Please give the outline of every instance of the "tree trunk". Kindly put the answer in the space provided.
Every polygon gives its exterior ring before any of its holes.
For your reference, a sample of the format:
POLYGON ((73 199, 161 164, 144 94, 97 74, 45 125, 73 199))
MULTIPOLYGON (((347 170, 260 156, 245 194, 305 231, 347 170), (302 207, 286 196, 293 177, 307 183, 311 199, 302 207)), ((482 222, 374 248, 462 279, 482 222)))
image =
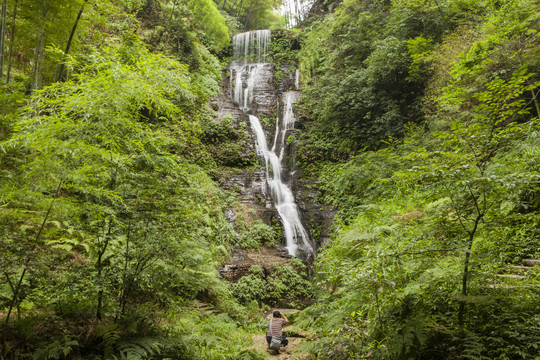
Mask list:
POLYGON ((128 278, 127 272, 128 273, 129 251, 129 243, 131 232, 131 221, 130 221, 127 232, 126 241, 126 246, 125 263, 124 265, 122 285, 120 300, 121 310, 120 314, 123 315, 125 311, 128 282, 127 280, 128 278))
POLYGON ((32 83, 31 91, 34 92, 34 90, 41 88, 43 65, 45 34, 46 17, 49 9, 46 6, 44 2, 43 4, 42 21, 41 30, 37 30, 37 36, 39 37, 39 41, 36 47, 34 58, 34 65, 32 83))
POLYGON ((69 37, 60 67, 56 80, 57 81, 62 81, 63 77, 64 67, 65 67, 64 63, 65 59, 68 54, 70 50, 71 44, 79 22, 81 17, 84 10, 85 5, 88 3, 88 0, 84 0, 84 1, 78 14, 69 37))
POLYGON ((96 266, 98 271, 98 276, 99 286, 97 302, 96 318, 101 321, 102 320, 103 298, 104 293, 102 283, 102 275, 103 265, 102 260, 105 253, 108 247, 110 236, 112 229, 112 222, 113 221, 109 222, 109 227, 105 236, 104 239, 103 247, 101 247, 101 244, 97 245, 101 248, 98 251, 98 257, 96 266))
MULTIPOLYGON (((463 297, 467 296, 467 285, 468 277, 469 269, 468 271, 470 261, 470 257, 472 246, 472 240, 469 240, 469 244, 468 249, 466 253, 462 278, 462 295, 463 297)), ((463 328, 464 322, 464 317, 466 301, 464 298, 460 302, 458 313, 458 321, 460 328, 463 328)))
POLYGON ((437 6, 442 18, 444 26, 445 26, 445 30, 448 30, 448 26, 445 15, 442 9, 438 3, 437 0, 434 0, 434 1, 436 5, 437 6))
MULTIPOLYGON (((15 289, 13 292, 13 298, 9 308, 5 323, 8 324, 11 312, 13 308, 17 303, 19 290, 29 265, 30 261, 30 256, 28 256, 23 271, 15 289)), ((37 244, 40 238, 55 201, 58 197, 63 183, 63 181, 60 181, 56 190, 54 196, 41 225, 37 235, 36 236, 35 243, 37 244)), ((13 286, 9 280, 9 276, 6 272, 5 274, 13 290, 13 286)))
POLYGON ((177 1, 175 0, 173 3, 173 5, 168 21, 167 25, 170 25, 172 21, 174 16, 174 12, 176 8, 177 4, 177 1))
POLYGON ((4 55, 5 35, 6 28, 7 8, 7 0, 4 0, 2 4, 1 17, 0 38, 0 81, 3 77, 4 55))
POLYGON ((97 265, 96 265, 98 269, 98 281, 100 282, 99 287, 97 301, 96 318, 101 321, 102 319, 102 312, 103 294, 103 290, 101 282, 102 274, 102 257, 104 253, 100 251, 98 255, 97 265))
MULTIPOLYGON (((234 16, 237 17, 238 17, 243 7, 244 0, 238 0, 234 5, 234 7, 231 12, 232 14, 234 11, 234 16)), ((244 25, 245 27, 245 24, 244 25)))
POLYGON ((8 53, 7 64, 7 68, 6 83, 10 83, 11 64, 13 49, 14 42, 15 40, 16 18, 18 7, 18 1, 20 0, 15 0, 14 8, 13 12, 11 29, 10 40, 10 44, 8 53))
MULTIPOLYGON (((109 218, 109 222, 107 232, 104 236, 104 240, 102 245, 98 235, 98 257, 96 265, 98 272, 98 276, 99 288, 97 298, 97 303, 96 318, 100 321, 102 320, 103 300, 104 296, 103 285, 102 273, 104 266, 103 261, 103 257, 108 247, 111 237, 112 230, 113 226, 113 222, 109 218)), ((111 191, 114 189, 116 181, 116 176, 118 172, 118 164, 117 166, 112 174, 109 182, 108 187, 111 191)), ((105 228, 105 221, 103 225, 105 228)))
MULTIPOLYGON (((12 287, 13 297, 8 310, 5 323, 6 325, 9 323, 9 319, 13 309, 17 304, 17 309, 18 307, 17 303, 20 287, 21 289, 22 282, 25 276, 27 270, 27 266, 25 266, 17 284, 15 288, 12 287)), ((6 277, 10 278, 9 277, 7 273, 5 273, 6 277)), ((27 263, 28 265, 28 260, 27 263)), ((11 281, 10 284, 11 286, 11 281)))
POLYGON ((468 280, 470 260, 475 234, 478 228, 478 226, 484 215, 484 212, 478 214, 475 220, 473 229, 469 233, 469 237, 468 241, 467 250, 465 257, 462 279, 462 294, 463 298, 460 302, 460 305, 458 311, 458 322, 461 329, 463 329, 464 322, 464 318, 466 303, 465 297, 468 295, 468 280))
POLYGON ((252 27, 254 20, 256 17, 256 13, 257 9, 259 6, 259 1, 255 0, 255 3, 247 10, 246 14, 246 20, 244 25, 244 29, 245 31, 249 31, 252 27))
POLYGON ((41 89, 42 87, 43 77, 44 57, 45 39, 45 35, 44 26, 41 35, 39 49, 38 69, 37 74, 37 89, 41 89))
MULTIPOLYGON (((531 89, 532 99, 535 105, 536 111, 537 111, 537 115, 540 119, 540 105, 538 99, 538 93, 535 93, 534 89, 531 89)), ((540 90, 539 91, 540 93, 540 90)))
MULTIPOLYGON (((34 53, 34 55, 32 67, 32 74, 31 93, 32 91, 33 93, 36 88, 36 82, 37 76, 36 78, 37 70, 37 64, 39 57, 39 47, 40 46, 36 45, 34 53)), ((36 37, 39 37, 39 30, 36 29, 36 37)))

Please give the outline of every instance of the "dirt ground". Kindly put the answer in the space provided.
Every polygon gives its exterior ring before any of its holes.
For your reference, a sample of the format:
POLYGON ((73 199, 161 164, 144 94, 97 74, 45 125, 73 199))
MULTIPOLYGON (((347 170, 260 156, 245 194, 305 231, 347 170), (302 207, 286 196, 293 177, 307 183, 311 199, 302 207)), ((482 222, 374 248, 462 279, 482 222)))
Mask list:
MULTIPOLYGON (((279 360, 286 359, 297 360, 308 359, 308 354, 302 352, 298 347, 298 345, 307 340, 303 337, 293 336, 287 336, 289 343, 287 347, 282 347, 280 353, 278 354, 271 350, 267 350, 266 334, 257 334, 253 336, 253 345, 249 348, 255 349, 261 351, 266 351, 269 356, 270 360, 279 360)), ((285 315, 290 312, 294 312, 299 311, 294 309, 277 309, 282 311, 285 315)), ((286 333, 291 330, 291 326, 286 325, 283 330, 286 333)), ((267 321, 271 318, 271 313, 266 316, 267 321)), ((294 329, 293 333, 298 333, 298 329, 294 329)))
MULTIPOLYGON (((303 354, 295 347, 306 339, 300 338, 288 338, 290 344, 286 347, 282 347, 280 354, 277 354, 273 351, 267 351, 267 352, 272 360, 293 359, 306 359, 308 354, 303 354)), ((253 336, 253 348, 255 349, 264 351, 266 349, 267 345, 265 334, 258 334, 253 336)))

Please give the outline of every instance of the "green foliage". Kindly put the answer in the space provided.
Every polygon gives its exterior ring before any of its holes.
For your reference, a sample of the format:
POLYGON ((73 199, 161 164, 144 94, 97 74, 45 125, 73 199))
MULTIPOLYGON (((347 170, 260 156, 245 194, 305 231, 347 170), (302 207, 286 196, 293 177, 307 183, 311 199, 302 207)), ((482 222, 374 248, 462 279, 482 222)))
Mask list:
POLYGON ((189 0, 185 2, 187 6, 191 11, 191 13, 195 27, 201 29, 204 35, 203 41, 209 48, 218 50, 228 45, 230 39, 227 32, 227 27, 225 24, 225 20, 218 10, 215 3, 211 0, 189 0))
MULTIPOLYGON (((83 9, 83 1, 19 0, 17 17, 13 1, 8 1, 9 34, 15 34, 10 82, 0 90, 0 331, 3 359, 263 359, 264 353, 244 349, 251 345, 250 331, 257 331, 259 304, 302 307, 311 304, 296 321, 318 334, 307 346, 318 359, 384 358, 389 359, 535 358, 539 348, 538 303, 539 269, 531 269, 523 279, 504 278, 522 259, 539 257, 540 187, 539 111, 540 63, 537 2, 532 0, 469 0, 329 1, 318 4, 323 12, 294 32, 274 32, 271 56, 278 69, 276 79, 287 75, 286 67, 298 61, 305 90, 298 112, 305 130, 299 139, 289 135, 287 144, 298 143, 300 165, 318 179, 319 200, 339 208, 332 239, 316 258, 316 288, 308 279, 305 265, 295 258, 283 265, 255 266, 234 285, 220 280, 216 268, 232 246, 254 249, 272 245, 281 237, 277 229, 255 220, 248 209, 233 229, 223 214, 225 208, 237 207, 234 191, 222 192, 209 175, 227 171, 216 166, 248 167, 257 161, 246 150, 249 140, 245 126, 227 115, 218 121, 206 104, 218 91, 219 63, 213 53, 227 53, 228 35, 241 30, 283 25, 283 18, 272 13, 276 1, 213 2, 204 0, 92 1, 83 9), (69 55, 63 53, 79 10, 84 9, 69 55), (65 82, 55 83, 62 62, 69 72, 65 82)), ((269 127, 275 116, 260 119, 269 127)))
POLYGON ((239 353, 237 359, 240 360, 264 360, 268 358, 267 354, 260 352, 260 351, 248 349, 249 350, 244 350, 239 353))
POLYGON ((0 84, 0 141, 4 140, 7 138, 16 119, 20 108, 26 99, 24 95, 22 87, 20 83, 8 85, 0 84))
MULTIPOLYGON (((47 87, 34 95, 24 114, 17 119, 10 138, 1 143, 3 163, 10 164, 0 182, 1 224, 1 259, 0 306, 12 315, 2 332, 1 339, 16 344, 2 356, 18 359, 22 351, 37 359, 90 358, 101 356, 122 359, 146 358, 169 351, 171 335, 160 327, 158 317, 174 322, 174 317, 166 313, 183 301, 187 303, 195 298, 210 301, 219 311, 242 311, 218 278, 217 262, 222 256, 216 245, 231 236, 232 230, 224 217, 221 202, 224 196, 202 168, 195 164, 204 149, 200 139, 200 120, 209 114, 205 104, 213 92, 182 64, 168 57, 150 53, 135 36, 126 36, 124 45, 115 49, 104 47, 93 51, 73 64, 77 72, 66 82, 47 87), (19 333, 12 330, 20 326, 25 330, 19 333), (29 310, 37 311, 35 317, 30 317, 29 310), (15 312, 20 319, 13 322, 15 312)), ((213 344, 214 358, 219 359, 221 352, 239 352, 240 344, 224 349, 219 344, 225 337, 218 337, 213 344)), ((176 358, 195 358, 184 354, 201 351, 177 349, 176 358)), ((185 343, 194 349, 205 348, 186 337, 185 343)), ((229 324, 227 332, 236 329, 236 324, 229 324)))
POLYGON ((82 0, 71 1, 59 0, 55 1, 47 0, 32 1, 28 0, 8 1, 8 10, 9 42, 6 38, 6 43, 11 49, 11 53, 6 46, 6 61, 10 66, 10 82, 18 83, 27 90, 35 89, 51 83, 57 79, 59 62, 70 62, 71 55, 76 54, 87 46, 96 46, 104 44, 117 43, 116 37, 120 38, 121 32, 138 27, 133 11, 140 7, 140 0, 119 2, 106 0, 93 1, 92 6, 83 6, 86 3, 82 0), (69 53, 64 56, 73 28, 75 28, 69 53), (83 8, 80 21, 75 20, 83 8))
POLYGON ((258 114, 260 118, 261 123, 266 127, 268 128, 272 127, 275 123, 275 116, 269 115, 262 113, 260 114, 258 114))
POLYGON ((315 291, 314 287, 307 279, 306 267, 299 259, 293 258, 287 264, 283 265, 274 264, 265 269, 257 265, 252 266, 247 275, 240 278, 237 282, 232 284, 232 290, 235 296, 242 304, 248 304, 253 301, 257 301, 263 303, 273 306, 291 306, 293 307, 306 305, 314 297, 315 291))
POLYGON ((63 337, 48 343, 42 347, 37 349, 33 354, 33 359, 36 360, 63 359, 66 359, 79 344, 78 341, 74 340, 72 335, 65 331, 63 337))
MULTIPOLYGON (((194 312, 180 317, 168 327, 173 337, 180 336, 184 343, 183 358, 190 359, 207 359, 211 360, 228 359, 232 360, 237 359, 242 348, 250 345, 250 337, 238 327, 232 319, 226 315, 220 314, 202 316, 194 312)), ((171 358, 176 358, 174 354, 170 354, 171 358)))
MULTIPOLYGON (((447 20, 448 29, 466 24, 475 28, 443 37, 437 27, 420 34, 415 29, 415 18, 407 14, 432 6, 434 2, 402 1, 394 3, 385 27, 402 29, 394 38, 377 42, 363 63, 369 76, 355 88, 359 94, 370 81, 377 87, 390 86, 385 75, 401 68, 407 69, 393 78, 430 87, 429 98, 419 91, 416 96, 424 96, 425 112, 429 115, 422 126, 406 126, 403 140, 394 139, 385 142, 386 148, 378 151, 364 151, 341 164, 326 164, 317 172, 321 199, 339 209, 332 242, 318 255, 316 281, 329 292, 299 316, 298 323, 320 334, 320 338, 308 346, 321 359, 349 359, 369 354, 374 358, 405 359, 439 359, 442 353, 448 359, 477 358, 535 358, 539 328, 535 324, 537 306, 533 304, 538 280, 534 270, 522 280, 500 277, 523 259, 539 257, 537 222, 539 217, 537 200, 539 172, 538 160, 538 118, 536 93, 539 89, 536 32, 537 20, 531 2, 438 2, 447 20), (474 14, 458 14, 465 8, 476 9, 474 14), (452 47, 464 50, 461 56, 452 47), (496 326, 503 318, 506 325, 496 326)), ((304 147, 305 163, 326 154, 326 158, 337 159, 332 141, 344 141, 340 136, 329 137, 315 129, 323 124, 315 117, 304 147)), ((340 82, 330 83, 325 72, 310 91, 321 99, 345 86, 351 71, 345 66, 340 82), (327 94, 315 91, 327 86, 327 94)), ((324 21, 336 21, 339 11, 324 21)), ((349 121, 336 128, 347 131, 349 121)), ((436 16, 432 11, 427 20, 436 16)))
POLYGON ((286 140, 286 145, 288 146, 292 144, 296 141, 296 137, 293 135, 289 135, 286 140))
POLYGON ((242 303, 247 304, 254 300, 257 301, 261 301, 266 298, 266 284, 264 270, 260 265, 253 265, 250 269, 247 275, 240 278, 236 283, 232 284, 232 290, 238 300, 242 303))
POLYGON ((243 167, 255 164, 257 160, 255 155, 251 152, 248 149, 250 139, 244 122, 235 125, 232 115, 228 114, 219 120, 215 120, 209 116, 202 119, 201 126, 202 128, 201 139, 207 146, 208 150, 214 161, 219 165, 233 167, 243 167))
POLYGON ((275 304, 281 306, 301 307, 311 302, 315 293, 313 286, 308 280, 306 266, 298 259, 295 258, 290 260, 289 264, 284 266, 274 265, 270 270, 271 275, 267 280, 267 288, 266 301, 270 304, 275 304))
POLYGON ((247 231, 242 233, 239 238, 237 243, 239 247, 249 249, 258 249, 263 246, 271 247, 277 245, 278 238, 272 227, 258 220, 250 226, 249 226, 247 231))
POLYGON ((297 63, 297 55, 300 48, 298 34, 291 31, 273 31, 270 46, 270 62, 279 67, 284 64, 289 64, 293 65, 297 63))
POLYGON ((419 104, 423 81, 418 74, 409 75, 409 68, 420 73, 419 64, 412 63, 407 50, 407 37, 403 38, 401 33, 388 30, 391 35, 385 36, 385 26, 391 27, 391 18, 397 14, 388 15, 386 8, 357 2, 344 2, 338 10, 321 23, 316 23, 309 33, 300 53, 300 67, 304 83, 311 84, 304 92, 302 102, 308 118, 312 120, 299 147, 299 156, 302 164, 310 163, 312 159, 323 159, 336 160, 352 156, 366 147, 374 149, 381 147, 384 140, 403 137, 405 124, 418 121, 421 115, 419 104), (321 42, 326 44, 325 49, 314 46, 321 42))
POLYGON ((218 52, 228 45, 229 39, 228 30, 225 19, 218 10, 215 3, 209 0, 152 0, 147 2, 137 15, 141 19, 144 30, 144 36, 155 49, 177 56, 194 68, 204 67, 207 48, 214 52, 218 52))
POLYGON ((420 82, 423 78, 427 80, 427 76, 429 73, 429 66, 431 57, 431 53, 433 49, 432 40, 421 36, 407 40, 407 45, 411 62, 409 66, 409 76, 408 81, 413 82, 420 82))
POLYGON ((304 116, 310 120, 299 149, 301 164, 309 164, 315 159, 336 160, 349 158, 364 148, 375 149, 386 146, 381 142, 390 138, 403 138, 406 124, 421 122, 423 115, 421 99, 432 75, 438 71, 432 67, 437 57, 438 45, 463 32, 464 59, 452 71, 458 82, 471 82, 462 88, 473 92, 479 90, 476 86, 494 77, 509 78, 511 73, 527 63, 537 67, 538 50, 535 26, 537 22, 531 1, 494 3, 473 1, 470 5, 479 8, 480 13, 490 15, 484 23, 480 17, 468 21, 480 21, 479 31, 486 35, 484 40, 475 43, 469 52, 467 42, 471 44, 468 28, 461 28, 449 37, 442 35, 458 26, 471 26, 463 23, 465 2, 446 2, 404 1, 394 2, 390 8, 367 2, 349 2, 345 1, 334 13, 313 22, 307 30, 299 56, 302 82, 310 85, 305 90, 302 99, 304 116), (478 71, 486 71, 480 77, 478 71))
MULTIPOLYGON (((75 317, 70 320, 57 316, 47 318, 48 323, 42 323, 42 319, 36 318, 32 319, 28 318, 20 320, 8 333, 0 333, 10 345, 12 352, 4 353, 6 358, 23 359, 91 359, 95 358, 126 359, 146 359, 150 357, 166 358, 175 360, 192 359, 238 359, 243 348, 250 345, 250 335, 226 314, 215 314, 213 310, 196 309, 199 303, 172 304, 167 312, 160 312, 160 321, 156 322, 154 318, 158 309, 150 308, 131 319, 125 319, 116 323, 97 323, 91 319, 83 317, 75 317), (17 346, 26 352, 17 353, 17 346), (23 326, 26 338, 22 338, 23 334, 23 326)), ((237 316, 245 316, 241 309, 234 309, 237 316)))
POLYGON ((273 10, 279 8, 280 2, 276 0, 248 0, 240 2, 228 1, 224 1, 215 1, 219 6, 220 10, 225 12, 230 16, 237 19, 237 20, 241 25, 241 31, 246 31, 271 28, 273 29, 285 27, 285 18, 273 10))

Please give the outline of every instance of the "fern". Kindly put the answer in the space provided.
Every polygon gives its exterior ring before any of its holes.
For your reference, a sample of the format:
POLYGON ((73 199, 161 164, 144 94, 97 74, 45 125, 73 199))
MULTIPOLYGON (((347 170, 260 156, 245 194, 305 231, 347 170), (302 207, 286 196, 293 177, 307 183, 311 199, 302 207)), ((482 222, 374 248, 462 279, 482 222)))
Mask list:
POLYGON ((256 350, 251 349, 247 349, 240 352, 237 357, 237 360, 265 360, 267 359, 267 355, 256 350))
POLYGON ((117 347, 119 355, 118 357, 114 356, 113 359, 124 360, 133 360, 146 359, 154 355, 159 355, 163 346, 162 342, 158 339, 150 338, 139 338, 135 339, 131 339, 122 341, 117 344, 117 347))
POLYGON ((105 327, 98 332, 98 335, 100 335, 105 343, 104 351, 104 355, 106 358, 113 355, 114 351, 114 347, 116 343, 120 337, 118 327, 116 324, 114 324, 105 327))
POLYGON ((57 339, 38 349, 32 354, 32 360, 38 360, 67 359, 68 357, 79 345, 78 341, 74 340, 72 335, 69 331, 65 330, 63 335, 61 338, 57 339))
POLYGON ((464 360, 488 360, 492 358, 484 355, 486 350, 481 338, 478 335, 468 331, 466 331, 465 335, 465 339, 458 339, 458 340, 462 347, 460 355, 457 359, 464 360))

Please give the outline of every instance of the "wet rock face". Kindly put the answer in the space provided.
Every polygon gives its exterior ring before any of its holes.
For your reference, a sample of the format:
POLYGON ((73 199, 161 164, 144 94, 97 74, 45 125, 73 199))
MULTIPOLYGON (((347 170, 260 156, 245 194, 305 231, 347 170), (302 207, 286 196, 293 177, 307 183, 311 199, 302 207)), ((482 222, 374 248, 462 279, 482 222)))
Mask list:
POLYGON ((293 188, 297 203, 302 210, 304 218, 309 225, 314 240, 318 248, 324 247, 329 242, 333 220, 337 212, 334 208, 328 205, 322 204, 318 201, 317 191, 313 187, 316 181, 309 179, 301 179, 297 178, 294 182, 295 186, 293 188))
POLYGON ((232 282, 236 282, 243 276, 247 274, 252 266, 256 264, 261 266, 264 270, 265 274, 270 274, 272 266, 286 264, 290 257, 287 253, 281 249, 267 248, 263 248, 258 251, 245 251, 239 250, 232 254, 231 260, 225 263, 219 271, 221 276, 227 280, 232 282))
POLYGON ((224 94, 220 94, 220 95, 212 99, 214 108, 217 112, 217 120, 221 119, 226 115, 231 114, 234 119, 234 124, 235 128, 238 128, 240 123, 248 123, 249 120, 247 115, 235 105, 231 98, 224 94))
MULTIPOLYGON (((265 171, 261 169, 249 169, 238 169, 237 171, 221 175, 223 182, 221 187, 226 190, 232 190, 238 193, 238 198, 245 207, 255 211, 256 217, 261 219, 264 223, 271 226, 274 218, 278 215, 273 205, 268 189, 265 171)), ((225 215, 231 224, 233 224, 232 219, 236 219, 236 215, 232 209, 227 209, 225 215)))
POLYGON ((270 115, 275 113, 277 100, 276 91, 274 85, 274 66, 270 64, 264 64, 259 71, 258 80, 254 85, 253 90, 253 113, 261 113, 270 115))
MULTIPOLYGON (((277 216, 277 212, 273 204, 268 188, 266 174, 262 168, 248 167, 250 168, 233 168, 221 173, 220 176, 222 183, 221 187, 226 190, 231 190, 238 193, 238 199, 245 207, 255 211, 255 217, 260 219, 266 224, 271 226, 277 216)), ((222 71, 222 80, 220 86, 220 94, 211 100, 211 106, 217 113, 218 120, 229 114, 233 116, 233 126, 237 129, 241 127, 245 127, 252 141, 249 142, 243 152, 242 157, 251 158, 256 156, 255 137, 249 125, 249 119, 247 114, 238 107, 238 104, 233 101, 229 87, 230 80, 227 76, 228 70, 222 71)), ((257 100, 262 102, 261 108, 269 107, 269 101, 275 101, 275 95, 270 96, 264 95, 273 92, 273 84, 269 84, 270 79, 262 85, 255 86, 257 100)), ((227 209, 224 214, 234 228, 237 215, 233 209, 227 209)), ((271 76, 267 74, 264 76, 271 76)))
POLYGON ((289 65, 282 65, 277 70, 279 73, 278 86, 278 91, 282 93, 289 91, 296 90, 296 67, 289 65))
MULTIPOLYGON (((217 113, 217 120, 219 120, 226 115, 231 114, 234 119, 234 125, 236 129, 241 122, 249 123, 249 121, 247 114, 239 108, 234 102, 231 97, 229 86, 229 80, 227 76, 227 72, 225 69, 222 73, 222 79, 219 85, 220 89, 220 93, 215 97, 211 99, 211 106, 217 113)), ((251 146, 254 152, 254 145, 251 146)))
POLYGON ((274 82, 275 66, 269 63, 258 63, 256 64, 231 64, 229 71, 229 81, 228 79, 229 88, 227 92, 232 99, 234 99, 234 104, 239 108, 249 108, 249 113, 256 114, 265 114, 269 115, 275 113, 277 97, 274 82))
POLYGON ((233 254, 230 262, 223 265, 223 266, 219 271, 221 276, 227 280, 231 282, 235 282, 248 273, 251 266, 255 264, 255 262, 241 251, 233 254))

